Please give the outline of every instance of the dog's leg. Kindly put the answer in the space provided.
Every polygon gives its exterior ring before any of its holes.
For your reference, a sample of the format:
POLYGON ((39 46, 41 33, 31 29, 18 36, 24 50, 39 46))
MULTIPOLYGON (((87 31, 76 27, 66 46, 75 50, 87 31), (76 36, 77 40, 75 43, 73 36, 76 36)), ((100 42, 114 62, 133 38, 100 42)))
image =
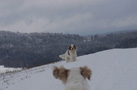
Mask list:
POLYGON ((65 62, 68 62, 70 61, 70 58, 68 57, 67 56, 65 60, 67 61, 65 62))
POLYGON ((74 56, 69 59, 73 62, 76 61, 76 57, 74 56))
POLYGON ((75 56, 73 61, 76 61, 76 57, 75 56))

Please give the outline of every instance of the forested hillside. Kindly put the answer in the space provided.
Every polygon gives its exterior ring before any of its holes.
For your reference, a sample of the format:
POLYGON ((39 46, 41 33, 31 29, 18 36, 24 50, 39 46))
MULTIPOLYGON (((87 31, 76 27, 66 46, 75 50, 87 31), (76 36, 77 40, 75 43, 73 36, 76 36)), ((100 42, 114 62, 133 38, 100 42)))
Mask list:
POLYGON ((137 31, 124 32, 107 34, 101 35, 97 35, 81 36, 73 34, 69 34, 53 33, 21 33, 17 32, 17 33, 5 31, 0 31, 0 65, 2 65, 10 67, 35 67, 33 66, 41 65, 57 61, 58 61, 61 59, 57 56, 60 54, 66 53, 65 52, 70 44, 76 44, 78 56, 88 54, 93 53, 104 50, 114 48, 128 48, 137 47, 137 31))

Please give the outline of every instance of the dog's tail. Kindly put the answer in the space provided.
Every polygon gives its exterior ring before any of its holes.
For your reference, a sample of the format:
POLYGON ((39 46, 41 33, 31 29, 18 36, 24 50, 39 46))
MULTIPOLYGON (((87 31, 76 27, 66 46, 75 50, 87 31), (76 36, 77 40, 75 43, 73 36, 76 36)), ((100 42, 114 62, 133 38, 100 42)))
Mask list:
POLYGON ((61 54, 63 55, 59 55, 60 58, 65 59, 65 54, 61 54))

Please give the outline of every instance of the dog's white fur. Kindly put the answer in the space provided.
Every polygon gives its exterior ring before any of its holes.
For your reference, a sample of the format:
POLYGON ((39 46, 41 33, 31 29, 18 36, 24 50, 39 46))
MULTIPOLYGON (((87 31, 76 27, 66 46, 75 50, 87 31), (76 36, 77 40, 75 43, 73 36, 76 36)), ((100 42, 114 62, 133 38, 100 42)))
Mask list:
POLYGON ((59 79, 62 80, 65 85, 65 90, 89 90, 89 86, 86 80, 87 77, 90 81, 90 79, 92 72, 91 70, 86 67, 74 68, 67 70, 69 69, 65 69, 64 66, 62 70, 62 68, 59 68, 55 67, 57 68, 53 70, 53 73, 54 77, 59 79), (64 69, 64 74, 63 72, 64 69), (63 76, 66 75, 65 77, 63 76), (56 73, 58 72, 58 74, 56 73), (66 77, 66 81, 65 79, 66 77), (56 71, 57 69, 57 72, 56 71))
POLYGON ((76 46, 73 44, 71 44, 65 54, 59 55, 59 57, 66 60, 66 62, 72 62, 76 60, 77 55, 76 46))
POLYGON ((89 87, 87 82, 80 73, 80 69, 78 68, 74 68, 70 70, 69 75, 67 81, 65 85, 65 90, 89 90, 89 87))

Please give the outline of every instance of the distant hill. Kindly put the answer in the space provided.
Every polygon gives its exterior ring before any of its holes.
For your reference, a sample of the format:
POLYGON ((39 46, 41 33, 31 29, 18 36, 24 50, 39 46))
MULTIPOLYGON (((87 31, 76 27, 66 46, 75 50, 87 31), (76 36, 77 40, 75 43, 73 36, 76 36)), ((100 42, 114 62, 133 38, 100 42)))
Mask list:
POLYGON ((67 50, 69 45, 73 43, 74 45, 76 43, 78 56, 84 55, 97 52, 100 51, 115 48, 128 48, 137 47, 137 31, 130 31, 126 32, 112 33, 100 35, 96 35, 80 36, 75 34, 71 34, 53 33, 21 33, 17 32, 17 33, 6 31, 0 31, 0 65, 3 65, 9 67, 33 67, 37 66, 54 62, 58 61, 61 59, 57 56, 60 54, 63 54, 67 50))

